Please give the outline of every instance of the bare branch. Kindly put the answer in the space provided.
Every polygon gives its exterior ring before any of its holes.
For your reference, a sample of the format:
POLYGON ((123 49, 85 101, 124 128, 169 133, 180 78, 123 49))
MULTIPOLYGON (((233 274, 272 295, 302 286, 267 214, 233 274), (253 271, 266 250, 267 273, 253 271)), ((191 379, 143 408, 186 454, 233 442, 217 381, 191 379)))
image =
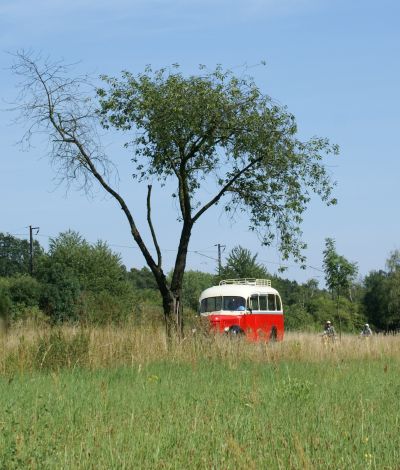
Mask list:
POLYGON ((250 169, 264 158, 263 156, 251 161, 249 164, 236 173, 234 175, 222 188, 215 196, 198 211, 192 219, 192 222, 195 223, 203 213, 207 211, 211 207, 217 203, 221 198, 229 189, 244 173, 250 169))
POLYGON ((23 81, 20 85, 22 102, 13 109, 19 111, 21 119, 32 123, 24 137, 28 142, 34 133, 43 132, 48 134, 51 145, 50 155, 54 164, 56 164, 61 178, 69 182, 79 179, 83 180, 82 186, 86 191, 91 182, 91 176, 118 202, 128 221, 133 237, 158 281, 164 275, 161 269, 161 259, 158 247, 158 262, 156 263, 146 246, 138 230, 132 215, 124 199, 107 181, 110 165, 110 161, 101 148, 98 137, 98 117, 86 91, 88 87, 92 88, 84 76, 73 79, 66 77, 69 67, 58 63, 53 63, 46 61, 42 65, 29 54, 23 52, 16 54, 17 62, 12 69, 16 75, 23 77, 23 81))

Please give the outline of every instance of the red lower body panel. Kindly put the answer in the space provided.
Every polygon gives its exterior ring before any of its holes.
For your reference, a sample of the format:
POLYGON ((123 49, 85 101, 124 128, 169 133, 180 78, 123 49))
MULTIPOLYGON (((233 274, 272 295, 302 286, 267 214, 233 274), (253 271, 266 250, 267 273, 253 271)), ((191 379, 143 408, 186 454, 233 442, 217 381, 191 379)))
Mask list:
POLYGON ((274 314, 261 314, 254 313, 250 314, 229 315, 213 314, 207 316, 211 327, 214 331, 225 332, 230 328, 235 327, 239 327, 246 337, 253 341, 262 340, 267 341, 270 339, 274 339, 279 341, 283 340, 284 332, 284 317, 282 313, 274 314))

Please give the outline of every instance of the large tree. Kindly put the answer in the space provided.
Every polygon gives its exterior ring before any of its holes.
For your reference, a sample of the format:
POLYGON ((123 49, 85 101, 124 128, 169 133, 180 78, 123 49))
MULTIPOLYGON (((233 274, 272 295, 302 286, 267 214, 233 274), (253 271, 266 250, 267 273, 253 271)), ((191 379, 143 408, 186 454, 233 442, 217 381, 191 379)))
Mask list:
POLYGON ((352 302, 352 296, 351 289, 355 280, 358 270, 357 264, 349 261, 343 256, 338 254, 336 250, 335 241, 331 238, 325 238, 325 249, 323 252, 323 263, 324 267, 326 284, 332 294, 332 298, 336 293, 336 314, 339 320, 340 336, 341 338, 341 329, 342 315, 339 314, 340 308, 340 296, 345 294, 352 302))
POLYGON ((377 328, 388 331, 392 330, 395 331, 400 328, 400 250, 395 250, 390 253, 386 263, 387 270, 372 271, 364 278, 364 286, 365 288, 363 301, 364 307, 368 320, 374 324, 377 328))
POLYGON ((182 286, 190 238, 195 224, 209 209, 219 203, 226 212, 243 211, 249 215, 249 229, 259 231, 266 246, 275 239, 285 259, 290 255, 304 263, 302 235, 300 225, 312 193, 317 193, 328 205, 335 202, 331 195, 332 183, 322 160, 326 154, 338 152, 324 137, 303 141, 297 137, 297 128, 294 116, 261 91, 249 76, 238 77, 220 67, 212 71, 201 68, 198 75, 186 76, 176 67, 154 71, 149 67, 137 75, 125 71, 119 78, 102 77, 104 84, 93 97, 84 79, 70 77, 70 70, 64 64, 42 61, 22 52, 16 58, 13 71, 22 78, 22 93, 18 106, 23 118, 30 123, 27 139, 36 131, 47 132, 51 143, 50 157, 62 176, 70 182, 80 177, 84 189, 94 180, 115 199, 125 215, 132 235, 154 276, 162 297, 166 324, 170 325, 175 312, 179 330, 181 325, 182 286), (180 234, 175 262, 170 282, 163 268, 162 253, 152 220, 151 205, 152 183, 147 186, 147 221, 156 256, 152 254, 139 229, 133 212, 109 176, 111 158, 100 145, 97 131, 100 124, 105 129, 116 129, 124 132, 127 147, 131 153, 133 176, 141 183, 157 182, 166 189, 165 182, 172 181, 176 188, 172 195, 178 199, 180 234), (208 191, 201 191, 206 181, 208 191))
POLYGON ((357 264, 349 261, 343 256, 338 254, 336 250, 335 241, 331 238, 325 238, 325 249, 323 252, 323 262, 327 287, 338 296, 343 294, 347 296, 352 300, 351 289, 358 272, 357 264))

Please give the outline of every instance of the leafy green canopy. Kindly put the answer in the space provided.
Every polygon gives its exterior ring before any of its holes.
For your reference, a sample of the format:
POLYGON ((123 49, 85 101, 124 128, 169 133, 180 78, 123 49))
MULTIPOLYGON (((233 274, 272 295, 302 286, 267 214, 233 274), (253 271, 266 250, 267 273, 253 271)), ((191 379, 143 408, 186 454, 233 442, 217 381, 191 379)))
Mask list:
POLYGON ((119 295, 123 294, 127 287, 126 278, 126 271, 123 265, 119 254, 114 253, 105 242, 99 241, 93 244, 88 243, 79 233, 70 230, 59 234, 57 238, 50 239, 49 244, 49 255, 52 263, 58 263, 66 269, 70 270, 79 282, 81 289, 97 293, 101 291, 107 291, 115 295, 119 295))
POLYGON ((317 193, 328 205, 337 202, 331 197, 332 184, 322 161, 325 154, 338 153, 338 148, 324 138, 314 138, 304 143, 296 137, 297 128, 294 116, 262 92, 249 77, 239 78, 219 67, 210 73, 202 67, 200 75, 186 77, 176 68, 153 71, 149 66, 145 72, 136 76, 129 72, 123 72, 120 78, 102 77, 107 86, 98 90, 100 105, 98 112, 103 126, 129 132, 132 137, 125 144, 133 149, 134 176, 141 181, 157 179, 163 185, 171 176, 177 179, 177 191, 172 195, 178 198, 183 221, 192 224, 210 207, 223 201, 225 211, 244 211, 249 214, 250 228, 261 234, 264 243, 268 245, 276 238, 285 259, 291 254, 298 260, 304 262, 302 251, 305 246, 301 239, 300 223, 312 193, 317 193), (215 195, 207 200, 201 190, 205 181, 215 185, 215 195))
POLYGON ((73 320, 80 319, 96 322, 114 318, 118 320, 118 307, 122 307, 122 302, 128 305, 131 300, 132 291, 126 278, 126 271, 118 254, 112 252, 106 243, 99 241, 94 244, 88 243, 78 232, 68 231, 59 234, 56 238, 50 239, 48 256, 42 259, 38 266, 37 275, 43 286, 40 304, 41 308, 55 321, 73 320))
POLYGON ((256 261, 258 254, 253 255, 249 249, 244 248, 239 245, 232 249, 227 258, 225 266, 222 267, 221 278, 267 278, 268 274, 266 268, 261 264, 256 261))
MULTIPOLYGON (((28 240, 22 240, 9 234, 0 233, 0 276, 13 276, 19 274, 29 274, 29 267, 30 249, 28 240)), ((35 239, 33 242, 33 257, 35 258, 43 254, 43 250, 39 243, 35 239)))
POLYGON ((329 289, 336 292, 339 296, 343 292, 350 293, 350 288, 356 277, 358 270, 356 263, 352 263, 336 252, 335 241, 330 238, 325 239, 326 246, 323 253, 324 257, 323 262, 324 266, 326 283, 329 289))
POLYGON ((387 270, 372 271, 366 276, 364 281, 365 287, 363 302, 365 310, 369 320, 379 329, 392 330, 398 330, 400 327, 400 250, 393 250, 390 254, 386 262, 387 270))

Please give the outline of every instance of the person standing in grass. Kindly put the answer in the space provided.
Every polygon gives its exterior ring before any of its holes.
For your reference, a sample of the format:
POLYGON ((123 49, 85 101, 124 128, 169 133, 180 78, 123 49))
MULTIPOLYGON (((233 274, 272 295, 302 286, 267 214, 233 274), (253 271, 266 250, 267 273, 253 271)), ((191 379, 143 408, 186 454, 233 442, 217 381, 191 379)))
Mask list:
POLYGON ((324 331, 322 335, 323 338, 325 339, 329 339, 333 341, 336 339, 336 332, 331 322, 328 320, 325 324, 324 331))
POLYGON ((372 332, 371 328, 370 328, 368 323, 367 323, 365 324, 364 324, 363 328, 360 334, 361 337, 371 337, 373 333, 372 332))

